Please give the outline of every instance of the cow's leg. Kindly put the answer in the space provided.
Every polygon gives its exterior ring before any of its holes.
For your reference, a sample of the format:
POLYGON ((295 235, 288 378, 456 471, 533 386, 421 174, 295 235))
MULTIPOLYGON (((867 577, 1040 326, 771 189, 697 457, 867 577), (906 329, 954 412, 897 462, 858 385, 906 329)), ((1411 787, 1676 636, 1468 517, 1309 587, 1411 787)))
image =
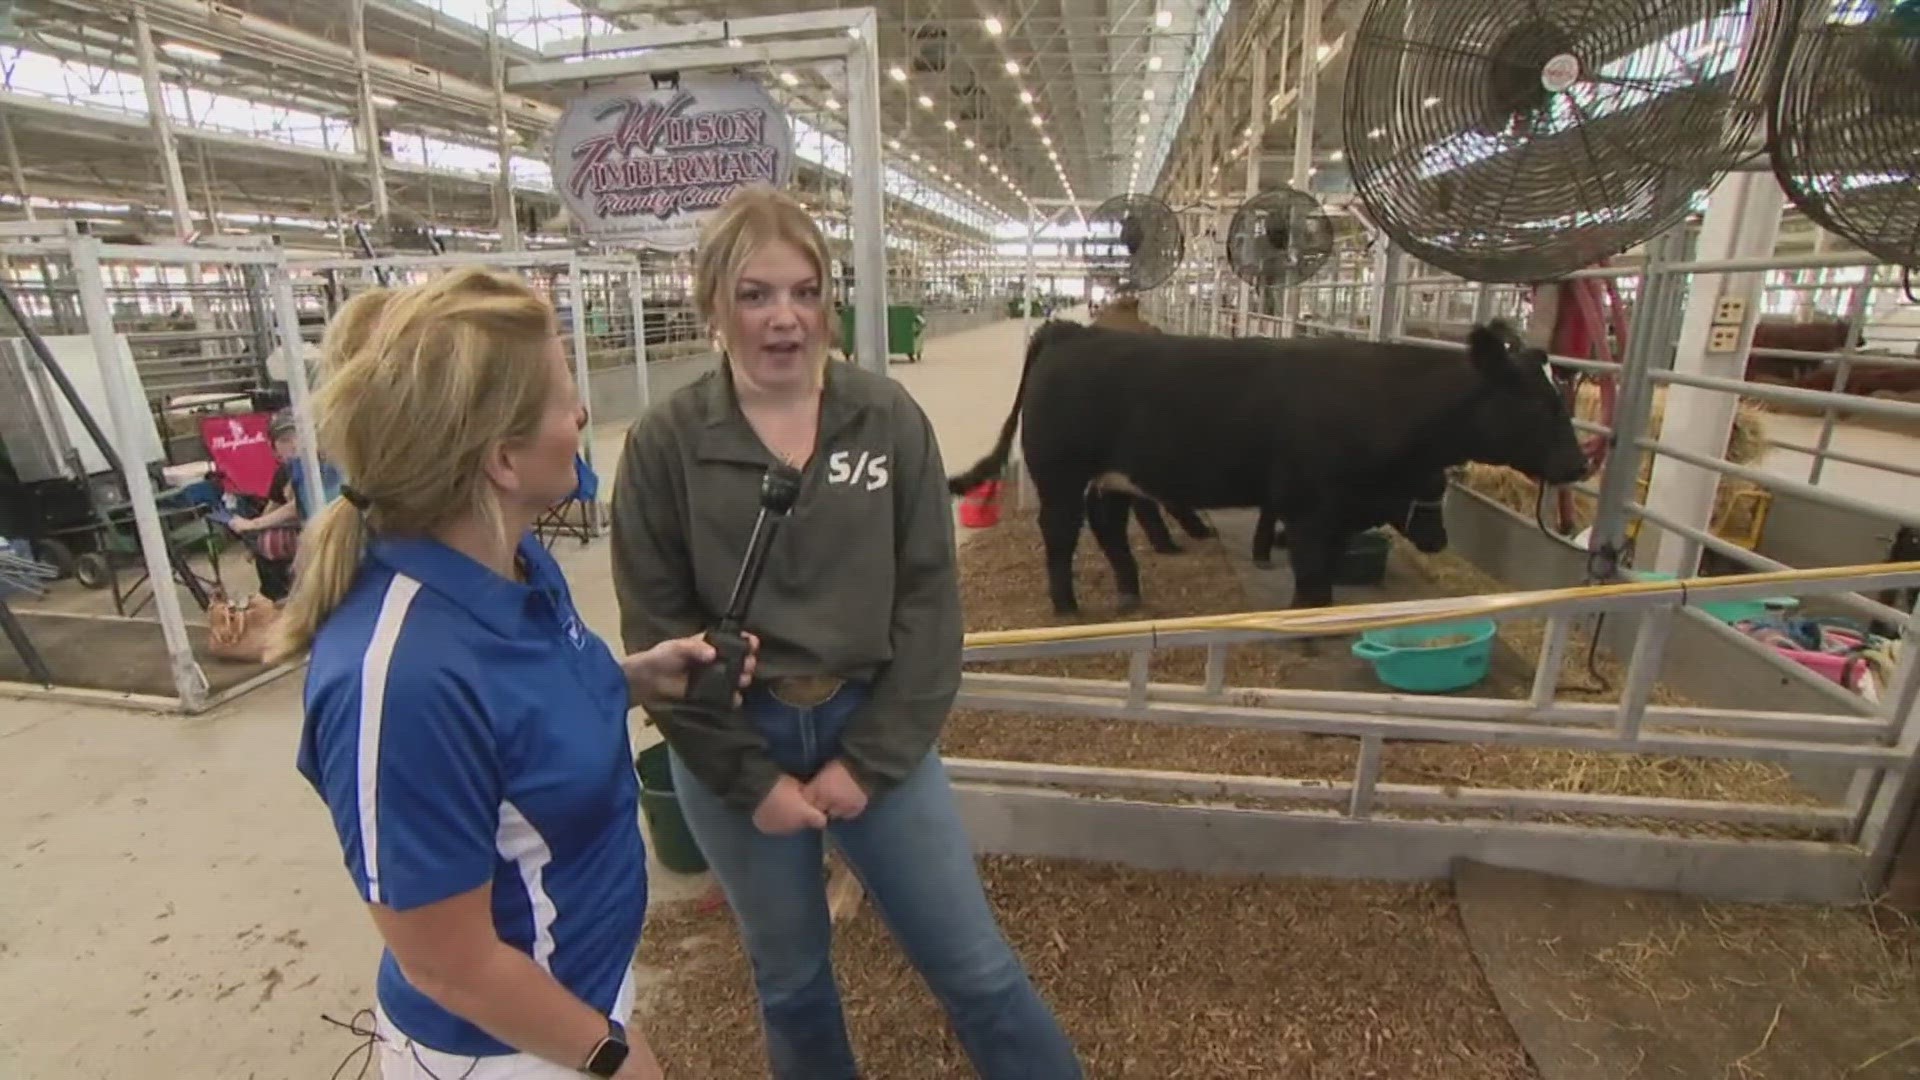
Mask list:
MULTIPOLYGON (((1127 502, 1121 505, 1121 526, 1124 531, 1126 512, 1129 504, 1152 548, 1162 554, 1175 554, 1182 550, 1173 539, 1157 504, 1152 500, 1144 497, 1126 496, 1127 502)), ((1094 501, 1100 497, 1096 494, 1089 497, 1089 520, 1091 524, 1094 501)))
POLYGON ((1309 518, 1290 523, 1288 529, 1291 565, 1294 577, 1293 608, 1310 608, 1330 606, 1333 602, 1333 579, 1338 556, 1344 546, 1345 537, 1328 522, 1317 518, 1309 518))
POLYGON ((1255 567, 1265 569, 1272 567, 1272 551, 1275 544, 1276 532, 1281 526, 1275 511, 1268 507, 1262 506, 1253 534, 1252 549, 1252 562, 1255 567))
POLYGON ((1044 544, 1050 597, 1056 614, 1064 616, 1076 614, 1078 610, 1074 595, 1073 576, 1074 554, 1083 520, 1083 506, 1079 499, 1049 501, 1050 493, 1043 491, 1038 518, 1044 544))
POLYGON ((1088 524, 1114 572, 1118 597, 1118 611, 1127 612, 1139 608, 1141 601, 1141 594, 1138 565, 1131 552, 1126 533, 1127 514, 1134 497, 1123 494, 1094 492, 1088 498, 1088 524))
POLYGON ((1182 505, 1168 504, 1166 509, 1189 537, 1196 540, 1213 539, 1217 534, 1216 530, 1198 516, 1196 512, 1182 505))

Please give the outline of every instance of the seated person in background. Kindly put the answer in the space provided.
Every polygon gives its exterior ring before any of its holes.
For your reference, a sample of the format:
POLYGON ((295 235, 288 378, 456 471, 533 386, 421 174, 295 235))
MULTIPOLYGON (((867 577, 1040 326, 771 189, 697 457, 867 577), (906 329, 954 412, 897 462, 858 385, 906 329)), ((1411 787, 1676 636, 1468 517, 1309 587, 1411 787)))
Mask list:
POLYGON ((289 594, 302 519, 301 506, 295 488, 295 475, 300 466, 297 434, 291 410, 280 410, 272 419, 268 432, 279 464, 269 485, 266 508, 256 517, 233 517, 230 527, 244 539, 253 555, 260 586, 260 594, 277 605, 289 594))

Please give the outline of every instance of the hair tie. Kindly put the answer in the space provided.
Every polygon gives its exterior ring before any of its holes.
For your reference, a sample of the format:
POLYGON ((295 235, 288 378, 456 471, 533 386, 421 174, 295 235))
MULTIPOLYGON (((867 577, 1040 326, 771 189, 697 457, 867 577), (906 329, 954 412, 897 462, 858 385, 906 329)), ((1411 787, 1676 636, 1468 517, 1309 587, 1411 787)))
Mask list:
POLYGON ((339 489, 340 496, 362 513, 366 513, 370 509, 371 501, 366 495, 350 485, 343 484, 339 489))

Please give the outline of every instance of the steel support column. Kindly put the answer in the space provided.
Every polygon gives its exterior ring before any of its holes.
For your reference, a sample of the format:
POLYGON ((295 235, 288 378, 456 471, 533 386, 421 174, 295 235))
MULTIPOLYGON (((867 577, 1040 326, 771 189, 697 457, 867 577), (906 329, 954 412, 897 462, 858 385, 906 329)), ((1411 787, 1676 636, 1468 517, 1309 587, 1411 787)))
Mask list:
MULTIPOLYGON (((1740 380, 1759 316, 1765 272, 1694 275, 1674 355, 1675 372, 1740 380)), ((1737 171, 1726 176, 1710 195, 1694 256, 1701 260, 1769 256, 1774 250, 1785 196, 1771 173, 1737 171)), ((1716 458, 1725 454, 1740 401, 1733 395, 1677 384, 1667 389, 1660 439, 1671 445, 1716 458)), ((1709 529, 1720 475, 1661 455, 1656 458, 1650 478, 1647 507, 1671 519, 1704 530, 1709 529)), ((1641 565, 1688 578, 1697 570, 1701 547, 1689 539, 1649 526, 1641 532, 1641 565)))
POLYGON ((390 221, 390 203, 385 181, 384 163, 381 147, 378 115, 373 95, 365 36, 365 10, 367 0, 351 0, 350 35, 359 93, 357 136, 368 167, 368 183, 372 193, 374 212, 377 221, 384 226, 390 221))

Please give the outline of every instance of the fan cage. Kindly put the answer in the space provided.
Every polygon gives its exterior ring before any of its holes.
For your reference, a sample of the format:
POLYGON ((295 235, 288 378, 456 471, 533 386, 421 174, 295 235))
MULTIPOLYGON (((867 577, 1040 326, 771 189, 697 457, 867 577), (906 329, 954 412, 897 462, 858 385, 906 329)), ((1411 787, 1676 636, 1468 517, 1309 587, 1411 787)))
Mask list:
POLYGON ((1766 74, 1780 34, 1782 0, 1602 0, 1539 4, 1492 0, 1374 0, 1357 26, 1347 76, 1343 134, 1350 175, 1369 216, 1402 248, 1434 266, 1473 280, 1516 282, 1549 279, 1593 264, 1655 236, 1684 217, 1695 197, 1748 148, 1761 120, 1766 74))
POLYGON ((1087 216, 1088 235, 1080 247, 1089 276, 1110 281, 1116 291, 1133 292, 1150 290, 1164 284, 1178 268, 1185 254, 1185 241, 1176 212, 1162 200, 1142 194, 1128 194, 1108 199, 1087 216))
POLYGON ((1791 47, 1781 64, 1768 121, 1767 147, 1774 174, 1790 201, 1812 221, 1885 261, 1909 267, 1920 264, 1920 1, 1864 3, 1859 0, 1822 0, 1808 4, 1791 47))

